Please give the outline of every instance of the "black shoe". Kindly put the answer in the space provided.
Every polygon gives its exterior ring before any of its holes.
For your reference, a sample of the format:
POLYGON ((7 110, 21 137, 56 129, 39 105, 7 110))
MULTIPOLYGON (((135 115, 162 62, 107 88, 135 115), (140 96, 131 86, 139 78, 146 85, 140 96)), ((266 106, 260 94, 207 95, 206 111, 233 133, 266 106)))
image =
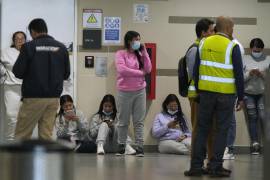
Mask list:
POLYGON ((221 169, 211 170, 209 170, 209 173, 210 177, 230 177, 231 171, 227 169, 223 168, 219 168, 221 169))
POLYGON ((144 152, 143 147, 138 146, 136 149, 136 156, 139 157, 144 157, 144 152))
POLYGON ((222 166, 222 170, 231 174, 231 170, 227 169, 223 167, 222 166))
POLYGON ((209 173, 209 168, 207 167, 205 168, 204 166, 202 169, 202 174, 204 175, 208 175, 209 173))
POLYGON ((127 145, 123 144, 119 144, 118 146, 118 150, 117 151, 116 156, 120 156, 125 155, 125 146, 127 145))
POLYGON ((199 177, 203 175, 203 170, 201 169, 191 169, 184 172, 185 177, 186 176, 194 176, 199 177))

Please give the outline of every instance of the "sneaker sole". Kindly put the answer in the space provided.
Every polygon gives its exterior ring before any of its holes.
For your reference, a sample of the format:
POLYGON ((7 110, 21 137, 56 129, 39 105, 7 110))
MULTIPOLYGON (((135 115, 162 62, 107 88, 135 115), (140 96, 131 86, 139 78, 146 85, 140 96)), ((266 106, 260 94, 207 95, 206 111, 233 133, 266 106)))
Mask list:
POLYGON ((144 154, 136 154, 136 157, 144 157, 144 154))
POLYGON ((99 153, 96 154, 98 155, 104 155, 106 153, 101 152, 99 153))
POLYGON ((235 160, 235 157, 231 158, 223 158, 223 160, 235 160))

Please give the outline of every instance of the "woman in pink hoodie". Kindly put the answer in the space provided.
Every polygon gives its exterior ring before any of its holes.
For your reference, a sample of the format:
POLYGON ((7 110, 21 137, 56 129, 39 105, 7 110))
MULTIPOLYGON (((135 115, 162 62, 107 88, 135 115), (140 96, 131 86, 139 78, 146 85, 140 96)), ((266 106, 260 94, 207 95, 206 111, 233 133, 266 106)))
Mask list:
POLYGON ((125 49, 117 51, 115 57, 115 62, 117 73, 117 80, 118 100, 119 110, 118 141, 119 145, 118 148, 117 155, 125 155, 125 145, 127 137, 129 123, 130 121, 130 117, 132 114, 132 118, 134 127, 135 136, 136 152, 136 156, 144 156, 143 145, 143 135, 144 121, 146 110, 146 97, 145 86, 146 88, 145 75, 151 72, 151 61, 144 45, 140 43, 140 33, 133 31, 128 31, 125 35, 124 39, 124 43, 125 49))

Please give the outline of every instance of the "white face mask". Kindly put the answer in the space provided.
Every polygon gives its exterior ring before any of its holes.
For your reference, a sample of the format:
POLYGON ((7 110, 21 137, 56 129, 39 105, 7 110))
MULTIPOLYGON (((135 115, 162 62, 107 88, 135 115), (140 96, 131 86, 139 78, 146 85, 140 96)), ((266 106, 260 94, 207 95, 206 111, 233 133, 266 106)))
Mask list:
POLYGON ((252 56, 255 58, 260 58, 261 57, 263 53, 261 52, 252 52, 252 56))
POLYGON ((168 108, 168 112, 170 115, 174 115, 179 111, 177 110, 173 111, 169 109, 168 108))

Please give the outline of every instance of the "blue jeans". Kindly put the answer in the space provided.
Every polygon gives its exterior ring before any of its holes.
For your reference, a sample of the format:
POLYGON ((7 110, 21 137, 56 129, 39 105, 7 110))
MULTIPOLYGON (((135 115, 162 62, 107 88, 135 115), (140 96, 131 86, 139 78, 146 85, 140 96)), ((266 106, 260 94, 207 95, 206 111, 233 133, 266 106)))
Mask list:
POLYGON ((251 143, 255 142, 259 142, 258 133, 258 123, 262 123, 263 122, 265 113, 264 112, 264 108, 263 95, 255 95, 245 94, 244 103, 245 101, 245 106, 247 114, 247 121, 248 129, 251 141, 251 143))
POLYGON ((210 128, 211 128, 213 123, 214 115, 216 116, 216 131, 214 135, 215 137, 213 145, 213 155, 209 163, 209 168, 215 170, 221 168, 223 163, 223 155, 227 142, 226 143, 228 131, 233 114, 234 108, 235 99, 235 95, 224 94, 218 93, 208 92, 200 92, 200 102, 198 114, 198 126, 197 133, 195 137, 191 158, 191 169, 201 169, 204 165, 203 163, 205 158, 206 150, 206 143, 210 128))

